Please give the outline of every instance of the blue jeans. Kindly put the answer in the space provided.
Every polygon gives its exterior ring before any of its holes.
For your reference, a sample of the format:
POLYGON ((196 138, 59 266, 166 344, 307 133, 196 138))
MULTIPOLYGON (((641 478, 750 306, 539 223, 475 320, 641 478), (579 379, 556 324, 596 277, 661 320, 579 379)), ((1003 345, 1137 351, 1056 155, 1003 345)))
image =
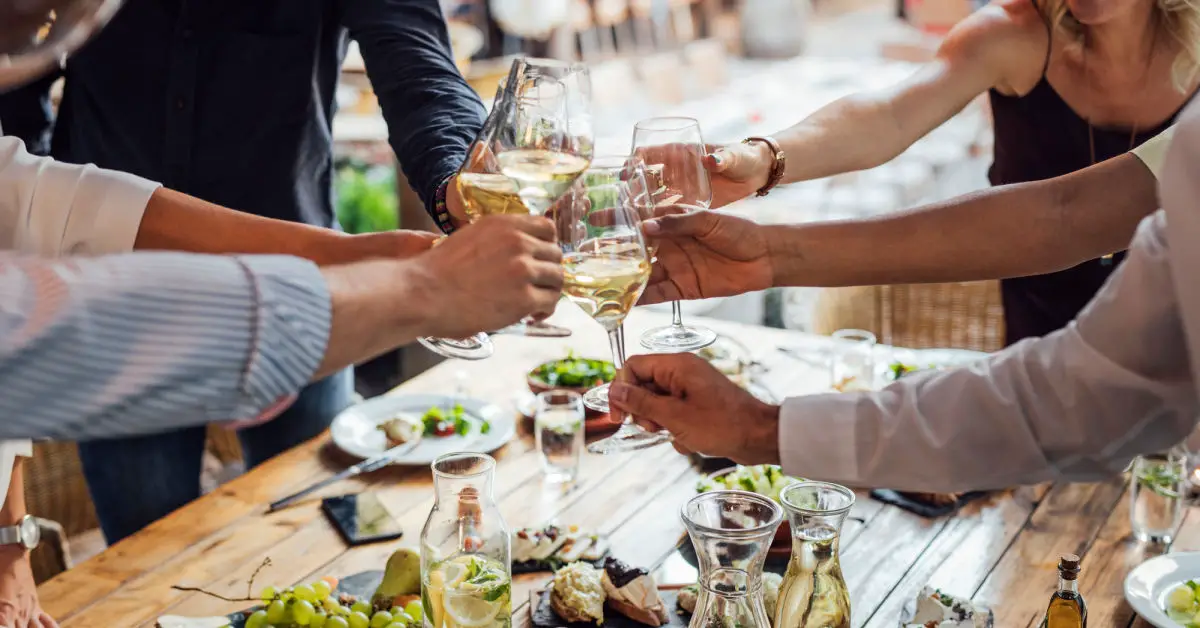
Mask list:
MULTIPOLYGON (((139 437, 81 442, 78 446, 83 468, 102 530, 108 543, 113 544, 200 497, 200 474, 207 433, 203 426, 139 437)), ((270 422, 243 430, 239 434, 246 466, 250 468, 315 436, 328 427, 336 414, 351 404, 353 391, 353 369, 348 369, 305 387, 292 406, 270 422)))

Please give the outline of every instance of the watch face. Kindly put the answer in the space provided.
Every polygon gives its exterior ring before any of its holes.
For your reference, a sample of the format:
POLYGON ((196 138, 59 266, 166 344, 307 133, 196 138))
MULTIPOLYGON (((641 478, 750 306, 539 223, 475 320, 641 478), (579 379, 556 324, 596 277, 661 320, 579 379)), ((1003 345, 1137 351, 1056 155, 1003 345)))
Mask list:
POLYGON ((40 541, 40 529, 36 520, 32 517, 25 517, 20 524, 20 531, 21 541, 27 549, 32 549, 36 548, 40 541))

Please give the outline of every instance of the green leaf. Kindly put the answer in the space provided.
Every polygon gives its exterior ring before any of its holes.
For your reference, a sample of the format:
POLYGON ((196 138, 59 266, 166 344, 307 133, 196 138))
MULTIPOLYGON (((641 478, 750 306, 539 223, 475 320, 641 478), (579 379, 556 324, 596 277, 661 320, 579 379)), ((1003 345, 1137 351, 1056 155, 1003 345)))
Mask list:
POLYGON ((508 593, 510 588, 508 583, 505 583, 500 586, 485 591, 482 597, 486 601, 493 602, 501 598, 508 593))

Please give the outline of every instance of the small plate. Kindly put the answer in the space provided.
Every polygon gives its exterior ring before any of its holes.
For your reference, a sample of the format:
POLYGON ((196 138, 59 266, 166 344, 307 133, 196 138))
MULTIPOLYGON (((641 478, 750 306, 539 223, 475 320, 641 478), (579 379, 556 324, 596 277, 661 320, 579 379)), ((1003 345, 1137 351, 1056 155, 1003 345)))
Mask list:
POLYGON ((1169 618, 1164 610, 1166 599, 1172 589, 1190 579, 1200 579, 1200 552, 1183 552, 1164 555, 1153 558, 1141 564, 1130 572, 1124 583, 1124 595, 1131 607, 1144 619, 1158 628, 1180 628, 1181 625, 1169 618))
MULTIPOLYGON (((331 433, 334 443, 345 452, 365 459, 383 453, 387 448, 386 438, 377 426, 399 414, 417 422, 432 407, 451 407, 456 400, 447 395, 423 394, 382 396, 377 397, 351 407, 336 416, 331 426, 331 433)), ((504 445, 515 436, 516 423, 511 413, 503 411, 499 406, 475 398, 463 397, 456 401, 463 406, 466 420, 471 424, 467 434, 444 437, 426 437, 411 451, 396 458, 393 465, 424 465, 432 463, 437 457, 447 453, 465 451, 488 453, 504 445), (490 425, 489 433, 483 435, 480 429, 485 419, 490 425)))

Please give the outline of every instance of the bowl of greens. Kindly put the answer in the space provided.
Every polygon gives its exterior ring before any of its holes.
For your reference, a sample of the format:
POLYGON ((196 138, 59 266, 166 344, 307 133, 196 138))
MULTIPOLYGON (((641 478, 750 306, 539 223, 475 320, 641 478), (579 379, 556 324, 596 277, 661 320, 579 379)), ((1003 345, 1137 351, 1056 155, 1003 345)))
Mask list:
MULTIPOLYGON (((786 475, 779 465, 763 464, 750 466, 739 465, 717 471, 699 480, 697 484, 697 492, 702 493, 719 490, 740 490, 763 495, 780 504, 780 493, 789 485, 804 481, 804 479, 786 475)), ((777 530, 772 545, 772 551, 790 547, 791 540, 789 522, 785 519, 777 530)))
POLYGON ((613 363, 609 361, 577 357, 570 354, 565 358, 546 362, 531 370, 527 376, 528 387, 535 394, 552 390, 567 390, 582 394, 591 389, 612 381, 616 375, 613 363))

